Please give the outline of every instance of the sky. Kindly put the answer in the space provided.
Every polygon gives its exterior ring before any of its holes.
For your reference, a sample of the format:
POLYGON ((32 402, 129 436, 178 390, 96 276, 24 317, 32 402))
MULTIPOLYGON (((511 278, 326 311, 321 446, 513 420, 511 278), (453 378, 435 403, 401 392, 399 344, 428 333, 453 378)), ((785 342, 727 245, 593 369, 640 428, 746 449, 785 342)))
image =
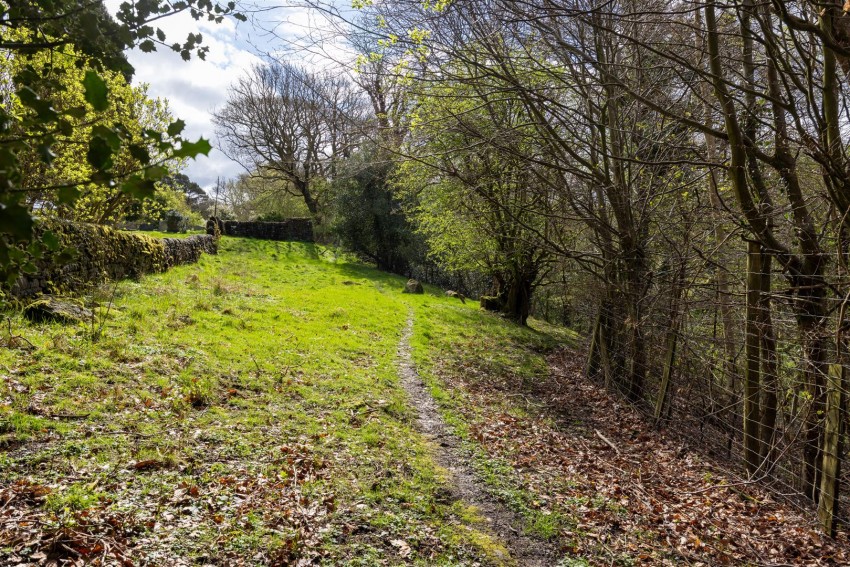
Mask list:
MULTIPOLYGON (((179 54, 160 46, 156 52, 146 54, 134 49, 127 54, 135 69, 134 84, 148 83, 148 96, 168 99, 172 115, 185 121, 186 127, 184 134, 189 139, 203 137, 211 141, 214 148, 208 156, 189 161, 183 173, 209 191, 215 185, 217 178, 232 178, 245 171, 239 164, 231 160, 219 150, 211 113, 223 106, 227 100, 228 86, 252 67, 270 56, 277 56, 286 40, 303 36, 305 31, 321 25, 318 17, 301 8, 273 8, 267 5, 261 16, 251 17, 247 23, 227 18, 221 23, 193 20, 187 12, 161 19, 153 25, 165 31, 167 43, 184 42, 188 33, 203 33, 203 45, 210 47, 204 61, 193 56, 190 61, 184 61, 179 54), (258 26, 255 21, 257 17, 262 19, 258 26)), ((106 6, 114 14, 124 0, 106 0, 106 6)), ((298 56, 306 63, 316 61, 316 56, 307 50, 298 56)))

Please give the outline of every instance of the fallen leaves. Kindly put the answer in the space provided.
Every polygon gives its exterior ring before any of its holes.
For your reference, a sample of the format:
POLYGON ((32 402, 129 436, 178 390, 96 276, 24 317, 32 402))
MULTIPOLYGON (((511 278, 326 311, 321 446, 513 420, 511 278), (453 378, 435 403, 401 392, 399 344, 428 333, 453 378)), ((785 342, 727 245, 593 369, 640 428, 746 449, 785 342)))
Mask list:
POLYGON ((160 460, 154 459, 148 459, 135 462, 132 466, 135 470, 140 471, 148 471, 160 469, 165 467, 166 463, 160 460))
POLYGON ((486 362, 467 355, 458 360, 441 360, 437 373, 463 402, 456 405, 468 420, 470 434, 491 457, 511 462, 523 489, 535 495, 538 512, 556 512, 568 518, 557 537, 565 553, 583 558, 595 565, 607 565, 626 558, 643 565, 673 565, 682 562, 699 565, 734 565, 762 563, 804 565, 850 565, 850 545, 845 531, 834 540, 825 538, 812 529, 812 516, 772 497, 765 488, 739 480, 719 462, 713 462, 686 448, 679 437, 656 430, 637 412, 582 376, 578 355, 551 358, 551 376, 532 384, 511 376, 494 374, 486 362), (522 412, 515 411, 517 395, 525 401, 522 412))
POLYGON ((412 551, 409 545, 403 540, 398 539, 390 540, 390 544, 396 549, 399 556, 404 559, 410 557, 412 551))
POLYGON ((9 551, 9 564, 62 565, 110 564, 131 567, 129 538, 140 528, 132 514, 109 511, 103 506, 73 512, 68 517, 60 518, 43 506, 47 496, 52 492, 52 488, 25 481, 19 481, 0 490, 0 545, 9 551))

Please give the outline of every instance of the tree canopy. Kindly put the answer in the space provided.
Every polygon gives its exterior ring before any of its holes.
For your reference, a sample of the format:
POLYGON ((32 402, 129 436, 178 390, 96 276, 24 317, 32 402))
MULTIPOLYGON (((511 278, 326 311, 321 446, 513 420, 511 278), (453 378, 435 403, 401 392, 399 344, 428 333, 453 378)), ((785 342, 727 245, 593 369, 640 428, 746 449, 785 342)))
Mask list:
POLYGON ((102 0, 82 3, 69 0, 24 0, 0 5, 0 46, 7 54, 3 77, 5 103, 0 108, 0 266, 7 281, 14 280, 21 269, 32 269, 28 254, 39 254, 40 242, 32 242, 33 210, 38 209, 49 192, 51 207, 68 207, 84 200, 93 220, 108 218, 126 198, 150 198, 159 180, 168 172, 163 163, 208 153, 211 147, 206 139, 190 140, 181 135, 185 125, 181 120, 170 121, 163 109, 144 101, 144 93, 126 86, 133 71, 123 52, 132 46, 148 52, 162 45, 179 52, 185 60, 194 55, 203 58, 206 53, 201 34, 189 34, 185 41, 167 45, 165 33, 152 25, 156 20, 187 10, 193 18, 219 21, 228 16, 245 19, 234 11, 235 3, 223 5, 206 0, 189 0, 173 3, 156 0, 137 4, 123 3, 114 21, 105 10, 102 0), (74 154, 81 168, 61 168, 74 154))

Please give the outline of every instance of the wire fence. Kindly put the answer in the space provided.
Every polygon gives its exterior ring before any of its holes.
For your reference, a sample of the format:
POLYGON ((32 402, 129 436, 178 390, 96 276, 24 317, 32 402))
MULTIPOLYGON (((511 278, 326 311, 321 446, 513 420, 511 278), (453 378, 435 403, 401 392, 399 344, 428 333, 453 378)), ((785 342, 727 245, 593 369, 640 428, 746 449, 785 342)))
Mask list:
POLYGON ((792 289, 776 262, 755 275, 748 260, 747 244, 737 237, 713 259, 704 251, 678 255, 653 276, 635 305, 629 305, 622 281, 593 283, 590 275, 577 275, 538 295, 535 314, 586 331, 590 339, 588 374, 630 399, 651 419, 685 435, 688 444, 737 467, 742 476, 771 487, 780 495, 813 515, 825 487, 823 476, 829 474, 831 456, 835 456, 837 497, 829 510, 835 522, 850 522, 850 470, 840 466, 850 455, 850 443, 845 442, 850 418, 846 408, 848 359, 844 355, 842 332, 847 297, 840 291, 850 289, 850 277, 841 273, 841 257, 826 258, 834 273, 824 278, 818 295, 821 317, 811 317, 801 301, 813 295, 792 289), (759 296, 751 295, 754 280, 762 282, 759 296))

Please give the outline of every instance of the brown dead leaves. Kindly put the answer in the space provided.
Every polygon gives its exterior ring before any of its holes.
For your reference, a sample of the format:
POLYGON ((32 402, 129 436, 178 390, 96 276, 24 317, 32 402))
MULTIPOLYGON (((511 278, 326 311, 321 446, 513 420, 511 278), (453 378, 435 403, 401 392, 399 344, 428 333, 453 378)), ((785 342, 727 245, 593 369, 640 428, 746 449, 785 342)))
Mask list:
POLYGON ((140 528, 132 514, 111 512, 104 507, 97 507, 74 512, 62 521, 42 507, 52 488, 22 480, 0 490, 0 546, 12 551, 7 558, 10 565, 20 564, 53 566, 104 565, 119 565, 123 567, 131 567, 129 538, 140 528))
POLYGON ((124 508, 132 507, 133 513, 121 512, 112 500, 105 499, 83 510, 54 510, 49 505, 49 496, 66 488, 60 483, 48 486, 22 480, 0 487, 0 549, 11 550, 12 556, 0 558, 0 564, 52 566, 65 565, 182 565, 195 556, 204 563, 205 553, 215 549, 215 558, 207 557, 208 562, 230 565, 267 565, 280 566, 306 564, 320 556, 321 539, 336 506, 334 494, 327 488, 328 464, 314 452, 307 440, 294 440, 269 449, 266 461, 254 467, 234 468, 218 476, 203 474, 190 476, 158 460, 146 459, 130 463, 113 489, 124 490, 119 504, 124 508), (236 540, 241 537, 268 537, 275 534, 276 544, 247 557, 236 540), (193 547, 202 531, 209 545, 204 550, 193 547), (151 492, 146 489, 154 481, 161 489, 151 492))
POLYGON ((149 561, 164 561, 185 555, 180 549, 180 540, 202 528, 214 534, 211 549, 215 549, 216 561, 229 565, 298 565, 319 556, 320 543, 335 506, 335 496, 322 482, 329 476, 328 463, 315 454, 305 439, 270 448, 268 459, 260 469, 239 468, 201 483, 178 483, 166 500, 158 504, 159 511, 147 524, 148 532, 136 543, 149 551, 149 561), (276 534, 277 544, 249 556, 238 550, 233 538, 247 537, 253 534, 276 534))
POLYGON ((628 559, 642 565, 739 565, 743 564, 850 565, 850 547, 845 531, 834 540, 823 537, 812 529, 813 515, 776 500, 762 487, 741 481, 721 463, 714 463, 690 450, 677 435, 656 431, 636 411, 582 376, 579 354, 551 358, 552 375, 533 384, 508 376, 494 376, 470 359, 442 363, 440 374, 447 383, 468 398, 463 406, 473 436, 491 456, 510 461, 526 489, 535 494, 535 504, 543 514, 558 513, 569 517, 557 538, 565 554, 582 557, 597 566, 628 559), (512 412, 519 398, 528 412, 512 412))

